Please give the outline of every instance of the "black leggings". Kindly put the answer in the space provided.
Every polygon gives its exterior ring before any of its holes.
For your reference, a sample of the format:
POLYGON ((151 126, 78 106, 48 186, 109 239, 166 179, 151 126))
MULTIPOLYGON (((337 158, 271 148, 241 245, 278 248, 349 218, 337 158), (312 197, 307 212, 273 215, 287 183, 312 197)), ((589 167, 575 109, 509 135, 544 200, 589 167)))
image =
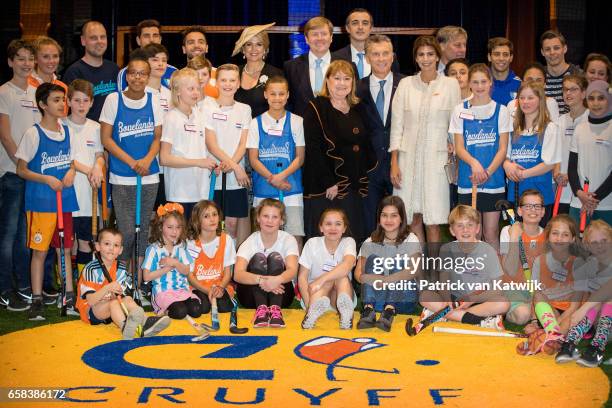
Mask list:
POLYGON ((170 305, 167 310, 168 315, 170 318, 179 320, 184 319, 188 315, 194 318, 200 317, 202 313, 201 314, 200 307, 200 303, 196 299, 191 298, 184 300, 175 302, 170 305))
MULTIPOLYGON (((276 294, 262 290, 258 285, 253 285, 237 284, 237 297, 243 307, 253 309, 261 305, 265 305, 269 306, 276 305, 285 308, 289 307, 293 301, 294 297, 294 288, 292 282, 288 282, 284 284, 284 294, 276 294)), ((250 261, 247 267, 247 271, 251 273, 263 276, 279 276, 285 269, 285 264, 282 256, 277 252, 272 252, 267 256, 262 253, 255 254, 250 261)))
MULTIPOLYGON (((222 297, 217 299, 218 312, 223 313, 227 313, 232 311, 233 305, 228 292, 225 290, 222 297)), ((197 289, 192 292, 199 297, 201 302, 200 307, 201 314, 208 314, 211 310, 211 304, 209 298, 207 294, 197 289)))

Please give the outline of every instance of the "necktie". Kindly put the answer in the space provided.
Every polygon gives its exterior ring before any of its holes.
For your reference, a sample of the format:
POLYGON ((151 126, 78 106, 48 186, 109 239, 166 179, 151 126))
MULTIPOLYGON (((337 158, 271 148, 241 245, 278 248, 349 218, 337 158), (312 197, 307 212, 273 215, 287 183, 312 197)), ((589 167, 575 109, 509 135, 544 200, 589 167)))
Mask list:
POLYGON ((321 65, 323 61, 324 60, 320 58, 316 60, 315 75, 315 87, 314 92, 315 96, 319 94, 321 90, 323 83, 323 76, 322 69, 321 65))
POLYGON ((364 77, 364 64, 363 62, 364 54, 360 52, 358 54, 357 52, 358 61, 357 66, 359 78, 360 79, 364 77))
POLYGON ((384 101, 385 103, 384 86, 387 80, 381 80, 379 81, 380 87, 380 89, 376 99, 376 107, 380 117, 383 123, 385 123, 384 112, 384 101))

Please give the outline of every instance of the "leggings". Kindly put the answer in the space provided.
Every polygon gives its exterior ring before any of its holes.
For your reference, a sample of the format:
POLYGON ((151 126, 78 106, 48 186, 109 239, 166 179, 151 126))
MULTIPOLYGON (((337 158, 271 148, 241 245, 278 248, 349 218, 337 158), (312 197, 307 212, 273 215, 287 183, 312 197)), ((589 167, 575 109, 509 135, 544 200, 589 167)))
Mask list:
MULTIPOLYGON (((219 313, 227 313, 232 311, 233 305, 228 292, 224 290, 223 296, 217 299, 217 305, 219 313)), ((200 307, 201 314, 208 314, 211 310, 211 303, 207 294, 199 290, 196 289, 192 292, 201 300, 200 307)))
MULTIPOLYGON (((293 301, 294 295, 294 290, 292 282, 288 282, 284 284, 284 294, 276 294, 262 290, 258 285, 253 285, 237 284, 237 297, 243 307, 254 309, 261 305, 271 306, 274 305, 284 308, 289 307, 293 301)), ((285 269, 285 264, 282 256, 277 252, 272 252, 267 257, 262 253, 255 254, 250 261, 247 267, 247 271, 251 273, 263 276, 279 276, 285 269)))
POLYGON ((183 319, 188 315, 194 318, 201 317, 200 304, 196 299, 190 298, 185 300, 172 303, 167 309, 168 316, 173 319, 179 320, 183 319))

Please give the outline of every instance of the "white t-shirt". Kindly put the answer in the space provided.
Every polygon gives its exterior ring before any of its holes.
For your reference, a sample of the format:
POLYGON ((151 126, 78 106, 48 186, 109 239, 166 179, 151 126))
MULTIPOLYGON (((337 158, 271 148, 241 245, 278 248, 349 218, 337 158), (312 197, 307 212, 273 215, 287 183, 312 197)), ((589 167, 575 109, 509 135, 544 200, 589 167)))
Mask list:
MULTIPOLYGON (((0 114, 4 114, 9 117, 10 125, 10 136, 18 147, 25 132, 36 123, 40 122, 41 115, 36 105, 35 98, 36 88, 28 84, 25 91, 15 85, 9 81, 0 86, 0 114)), ((16 165, 11 159, 2 145, 0 143, 0 178, 7 172, 16 173, 16 165)))
POLYGON ((344 257, 348 255, 356 256, 356 244, 353 238, 349 237, 342 238, 338 246, 333 254, 329 253, 324 241, 325 237, 320 236, 309 239, 304 246, 302 253, 299 259, 299 264, 309 269, 308 282, 310 283, 320 276, 329 271, 342 262, 344 257))
POLYGON ((145 92, 155 95, 159 102, 162 114, 162 122, 168 112, 173 108, 172 103, 171 94, 171 90, 162 85, 159 90, 153 88, 148 86, 145 87, 145 92))
MULTIPOLYGON (((454 109, 451 118, 449 129, 449 133, 456 134, 463 134, 463 126, 464 120, 460 116, 461 112, 465 112, 473 115, 475 120, 489 119, 494 114, 496 106, 496 102, 492 100, 490 102, 484 105, 475 106, 471 104, 468 104, 468 109, 466 110, 463 103, 457 105, 454 109)), ((498 133, 511 133, 513 130, 513 125, 510 115, 506 106, 501 105, 498 117, 498 133)))
MULTIPOLYGON (((577 125, 587 120, 589 112, 588 108, 583 114, 574 119, 573 120, 569 113, 561 115, 557 121, 559 133, 559 139, 561 143, 561 149, 562 159, 560 169, 560 173, 567 174, 568 170, 569 152, 569 145, 574 136, 574 132, 577 125)), ((573 195, 571 187, 568 183, 563 190, 560 202, 566 204, 570 203, 573 195)))
MULTIPOLYGON (((37 126, 32 126, 25 132, 16 152, 16 157, 23 160, 28 163, 34 158, 38 149, 40 141, 37 126)), ((52 140, 60 142, 65 139, 64 127, 61 127, 59 132, 51 131, 46 129, 41 126, 41 128, 47 137, 52 140)), ((70 133, 70 143, 71 147, 70 152, 70 160, 74 160, 75 149, 74 148, 78 143, 77 139, 75 139, 74 133, 70 133)))
MULTIPOLYGON (((587 120, 579 124, 575 129, 574 136, 570 142, 569 151, 571 152, 578 153, 577 171, 582 186, 586 177, 590 180, 590 191, 594 192, 598 187, 602 185, 612 171, 612 120, 599 124, 595 124, 591 123, 587 120)), ((598 203, 596 210, 605 211, 612 210, 612 194, 610 194, 598 203)), ((578 197, 573 197, 570 206, 576 208, 581 208, 582 205, 578 197)))
MULTIPOLYGON (((296 147, 304 147, 305 143, 303 125, 303 119, 300 115, 291 114, 291 133, 296 147)), ((262 126, 264 131, 268 133, 272 132, 277 134, 283 130, 285 124, 286 116, 277 121, 266 112, 262 116, 262 126)), ((253 118, 250 123, 246 147, 249 149, 259 149, 259 127, 257 118, 253 118)), ((303 194, 296 194, 284 197, 284 204, 287 206, 303 206, 303 194)), ((255 196, 253 202, 255 208, 264 198, 255 196)))
POLYGON ((469 253, 462 251, 459 241, 454 241, 446 244, 441 247, 439 256, 442 260, 444 266, 450 264, 446 259, 453 259, 454 268, 444 270, 449 273, 449 278, 451 282, 464 282, 467 287, 463 290, 451 290, 452 294, 458 297, 464 296, 475 291, 468 289, 467 283, 489 283, 493 287, 491 282, 504 274, 496 251, 487 243, 480 241, 477 242, 469 253))
MULTIPOLYGON (((230 106, 219 106, 213 98, 207 98, 204 102, 204 122, 206 128, 215 132, 217 142, 219 146, 225 153, 231 157, 237 149, 240 143, 242 131, 248 130, 251 120, 251 110, 250 106, 243 103, 237 102, 230 106)), ((238 183, 234 172, 227 173, 226 186, 227 190, 234 190, 243 188, 238 183)), ((217 176, 215 190, 221 190, 222 182, 222 178, 217 176)), ((238 164, 244 168, 245 164, 244 155, 238 164)), ((221 159, 217 158, 218 162, 221 159)))
MULTIPOLYGON (((204 125, 200 110, 193 109, 189 118, 177 108, 173 108, 166 116, 162 130, 161 142, 171 144, 171 155, 192 159, 205 158, 209 156, 205 141, 204 125)), ((176 202, 191 203, 208 198, 210 182, 210 170, 197 167, 183 167, 177 168, 166 166, 164 175, 166 200, 176 202)))
MULTIPOLYGON (((548 165, 559 163, 561 162, 561 143, 559 140, 558 124, 550 121, 545 130, 542 140, 542 148, 541 157, 543 162, 548 165)), ((511 160, 512 141, 513 137, 511 136, 508 141, 507 158, 511 160)), ((522 135, 528 136, 534 134, 523 131, 522 135)))
POLYGON ((277 252, 285 259, 287 256, 294 255, 299 257, 299 252, 297 242, 293 235, 279 229, 277 239, 273 245, 269 248, 265 248, 261 238, 261 232, 257 231, 251 234, 240 246, 236 255, 248 261, 257 253, 264 253, 266 256, 273 252, 277 252))
MULTIPOLYGON (((509 253, 510 245, 511 245, 510 238, 510 232, 509 234, 510 225, 505 225, 502 229, 500 233, 500 249, 499 251, 500 255, 505 255, 509 253)), ((538 235, 542 233, 543 229, 542 227, 538 227, 539 230, 538 235)), ((534 243, 536 237, 534 237, 534 243)))
MULTIPOLYGON (((66 118, 64 122, 70 129, 71 134, 75 140, 75 144, 72 148, 73 152, 74 160, 89 167, 94 166, 96 159, 96 154, 102 153, 104 150, 100 140, 100 124, 87 118, 85 124, 79 125, 66 118)), ((79 207, 79 211, 73 212, 73 216, 77 217, 92 216, 92 189, 86 174, 77 171, 74 181, 74 186, 79 207)))
MULTIPOLYGON (((558 105, 555 99, 550 97, 546 97, 546 104, 549 114, 551 121, 556 122, 560 116, 559 111, 558 105)), ((518 99, 512 99, 506 106, 513 121, 515 114, 518 107, 518 99)))
MULTIPOLYGON (((220 238, 217 235, 213 240, 200 246, 196 245, 196 240, 187 240, 187 251, 193 260, 197 259, 203 249, 205 253, 210 259, 214 257, 219 247, 220 238)), ((235 264, 236 258, 236 250, 234 245, 234 241, 228 234, 225 241, 225 247, 223 261, 223 266, 227 267, 235 264)))
MULTIPOLYGON (((118 106, 118 92, 107 95, 100 115, 99 122, 108 124, 114 127, 118 106)), ((153 94, 152 103, 154 122, 155 127, 161 126, 163 122, 163 111, 160 105, 159 98, 153 94)), ((125 185, 136 185, 136 177, 123 177, 110 172, 109 182, 112 184, 125 185)), ((140 100, 133 100, 122 94, 124 104, 127 108, 136 109, 140 109, 145 107, 147 100, 147 93, 140 100)), ((154 174, 142 177, 142 184, 153 184, 159 182, 159 174, 154 174)))

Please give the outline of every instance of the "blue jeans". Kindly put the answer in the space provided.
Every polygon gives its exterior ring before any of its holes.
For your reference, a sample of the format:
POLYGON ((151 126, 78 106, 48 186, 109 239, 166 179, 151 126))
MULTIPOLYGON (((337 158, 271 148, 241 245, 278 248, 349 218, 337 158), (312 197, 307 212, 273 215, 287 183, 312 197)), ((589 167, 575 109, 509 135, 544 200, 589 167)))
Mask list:
MULTIPOLYGON (((376 290, 372 285, 366 284, 362 284, 362 304, 373 304, 375 311, 382 311, 386 305, 390 305, 394 307, 397 313, 409 314, 414 311, 418 298, 418 291, 406 289, 404 290, 376 290)), ((379 257, 375 255, 370 255, 366 260, 366 264, 364 274, 372 274, 374 260, 379 257)), ((389 271, 392 274, 400 270, 389 271)))
POLYGON ((7 172, 0 179, 0 292, 14 289, 30 287, 30 258, 29 251, 26 245, 26 221, 24 205, 25 181, 13 173, 7 172))

